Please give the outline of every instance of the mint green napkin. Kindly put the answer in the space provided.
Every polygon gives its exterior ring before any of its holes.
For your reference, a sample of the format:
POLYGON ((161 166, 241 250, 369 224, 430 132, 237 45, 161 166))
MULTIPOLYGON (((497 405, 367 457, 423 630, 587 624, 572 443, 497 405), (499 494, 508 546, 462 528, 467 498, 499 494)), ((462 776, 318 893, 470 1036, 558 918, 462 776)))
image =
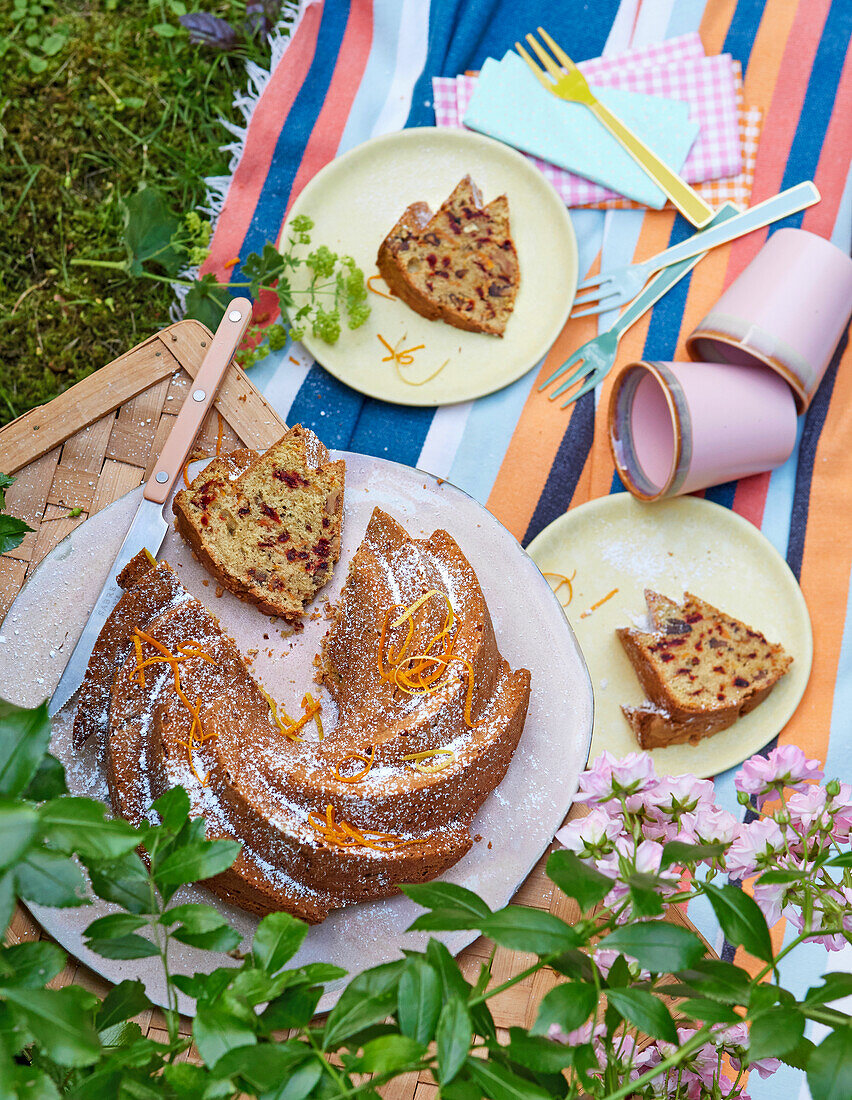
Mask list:
MULTIPOLYGON (((486 59, 463 121, 466 126, 600 184, 642 204, 659 210, 667 198, 585 106, 558 99, 542 87, 523 60, 511 51, 500 61, 486 59)), ((596 96, 674 170, 679 172, 701 127, 689 119, 689 104, 677 100, 594 86, 596 96)))

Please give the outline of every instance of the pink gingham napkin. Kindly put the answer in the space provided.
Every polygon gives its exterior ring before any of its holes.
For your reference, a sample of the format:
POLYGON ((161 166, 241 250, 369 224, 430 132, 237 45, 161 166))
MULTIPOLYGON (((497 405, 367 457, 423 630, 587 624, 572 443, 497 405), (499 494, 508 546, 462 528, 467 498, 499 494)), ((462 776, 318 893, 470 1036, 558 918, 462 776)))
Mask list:
MULTIPOLYGON (((698 34, 689 34, 611 57, 582 62, 579 66, 587 78, 597 84, 689 102, 692 118, 700 123, 701 130, 680 172, 687 181, 693 183, 739 175, 742 168, 740 121, 731 55, 705 56, 698 34)), ((457 78, 433 78, 433 95, 437 125, 459 128, 476 85, 476 76, 464 75, 457 78)), ((567 205, 576 206, 622 198, 616 193, 537 158, 530 157, 556 189, 567 205)))

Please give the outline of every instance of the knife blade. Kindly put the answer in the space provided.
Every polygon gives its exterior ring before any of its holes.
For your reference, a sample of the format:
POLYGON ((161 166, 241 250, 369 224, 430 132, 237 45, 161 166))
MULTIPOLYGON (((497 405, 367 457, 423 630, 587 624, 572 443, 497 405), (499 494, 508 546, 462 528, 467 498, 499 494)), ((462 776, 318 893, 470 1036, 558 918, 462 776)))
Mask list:
POLYGON ((117 555, 111 565, 104 584, 50 701, 48 709, 51 716, 57 713, 81 686, 96 639, 123 592, 115 578, 130 559, 145 549, 155 558, 169 527, 163 512, 163 506, 183 468, 194 440, 208 412, 251 318, 251 302, 245 298, 235 298, 229 304, 188 394, 167 438, 152 473, 145 486, 142 500, 117 555))

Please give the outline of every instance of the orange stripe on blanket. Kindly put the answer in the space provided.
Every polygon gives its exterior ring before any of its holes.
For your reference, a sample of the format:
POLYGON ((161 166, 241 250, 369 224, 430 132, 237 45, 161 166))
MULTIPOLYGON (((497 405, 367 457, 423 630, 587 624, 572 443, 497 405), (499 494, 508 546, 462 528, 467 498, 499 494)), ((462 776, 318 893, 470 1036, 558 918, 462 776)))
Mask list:
POLYGON ((761 527, 771 476, 768 472, 741 479, 737 485, 732 507, 735 512, 752 523, 759 528, 761 527))
POLYGON ((201 274, 212 272, 222 282, 227 283, 232 276, 231 270, 225 266, 228 261, 239 254, 268 174, 277 141, 292 107, 313 62, 322 14, 323 4, 317 4, 307 8, 288 46, 285 58, 277 66, 251 117, 246 136, 243 155, 233 174, 224 207, 212 239, 210 254, 201 269, 201 274))
MULTIPOLYGON (((770 109, 764 122, 756 165, 752 203, 759 202, 777 193, 781 186, 791 146, 798 126, 809 79, 830 5, 830 0, 808 0, 799 5, 787 38, 770 109)), ((733 245, 728 278, 733 279, 747 266, 765 242, 769 231, 765 229, 751 233, 733 245)), ((778 50, 780 41, 773 30, 772 42, 766 48, 778 50)), ((759 64, 770 64, 761 56, 753 60, 759 64)))
POLYGON ((725 40, 737 5, 737 0, 715 0, 706 5, 699 29, 701 40, 707 55, 716 55, 723 52, 725 40))
MULTIPOLYGON (((313 128, 291 189, 287 207, 288 211, 301 191, 319 170, 337 156, 341 139, 370 54, 373 36, 373 0, 353 0, 333 75, 324 101, 313 128)), ((279 241, 287 215, 286 211, 279 234, 279 241)))
POLYGON ((829 239, 834 229, 839 205, 846 183, 852 149, 852 133, 849 121, 852 116, 852 51, 846 55, 831 117, 826 133, 815 175, 815 181, 822 197, 821 201, 806 211, 802 223, 802 228, 829 239))
POLYGON ((814 633, 814 660, 812 673, 802 702, 780 737, 780 743, 799 745, 807 755, 825 761, 826 757, 852 565, 852 511, 849 507, 852 472, 848 457, 848 442, 852 435, 852 345, 848 345, 839 367, 831 402, 814 459, 807 528, 801 575, 801 585, 810 612, 814 633))
POLYGON ((744 99, 747 104, 760 107, 766 112, 772 103, 786 47, 790 40, 791 29, 799 7, 807 5, 790 0, 767 0, 753 41, 744 82, 744 99))

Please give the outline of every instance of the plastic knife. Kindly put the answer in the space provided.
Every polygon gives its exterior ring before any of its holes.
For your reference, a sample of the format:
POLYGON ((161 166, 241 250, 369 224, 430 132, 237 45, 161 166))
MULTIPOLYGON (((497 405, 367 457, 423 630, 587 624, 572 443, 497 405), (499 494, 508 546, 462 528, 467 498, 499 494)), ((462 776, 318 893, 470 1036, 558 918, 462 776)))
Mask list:
POLYGON ((145 485, 142 500, 121 546, 49 704, 49 712, 51 716, 61 709, 81 685, 95 642, 122 593, 115 577, 132 557, 146 549, 156 557, 169 526, 163 514, 163 506, 183 468, 194 440, 213 401, 251 317, 252 305, 247 298, 235 298, 229 304, 196 377, 162 449, 152 474, 145 485))

